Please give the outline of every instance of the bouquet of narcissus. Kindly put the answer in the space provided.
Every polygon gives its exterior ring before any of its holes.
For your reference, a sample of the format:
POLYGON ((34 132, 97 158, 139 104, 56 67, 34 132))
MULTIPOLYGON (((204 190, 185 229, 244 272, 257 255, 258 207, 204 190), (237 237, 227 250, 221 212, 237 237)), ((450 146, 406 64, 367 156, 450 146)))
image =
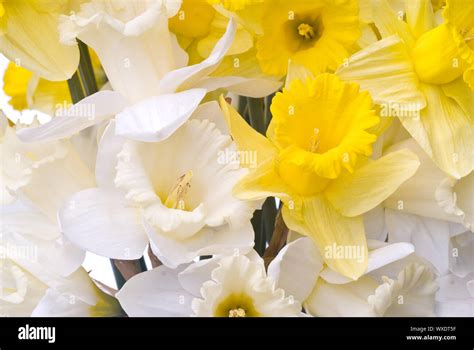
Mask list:
POLYGON ((0 49, 3 62, 3 102, 0 115, 1 192, 0 241, 0 315, 5 316, 213 316, 221 317, 302 316, 474 316, 474 0, 0 0, 0 49), (87 254, 114 272, 115 284, 106 283, 84 260, 87 254), (27 124, 20 117, 26 111, 40 117, 27 124))

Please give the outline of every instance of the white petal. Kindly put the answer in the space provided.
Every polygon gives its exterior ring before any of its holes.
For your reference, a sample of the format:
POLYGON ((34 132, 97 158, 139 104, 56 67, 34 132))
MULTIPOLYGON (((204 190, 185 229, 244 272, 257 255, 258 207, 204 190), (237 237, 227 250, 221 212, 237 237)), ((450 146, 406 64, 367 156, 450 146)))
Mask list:
POLYGON ((115 121, 112 120, 105 129, 99 142, 95 170, 97 186, 101 188, 114 188, 114 181, 116 173, 117 157, 121 150, 125 141, 123 137, 116 135, 115 130, 115 121))
POLYGON ((282 82, 280 80, 268 78, 250 78, 234 76, 227 76, 225 77, 207 77, 202 79, 193 86, 196 87, 203 88, 210 92, 221 88, 233 93, 244 96, 259 98, 267 96, 275 92, 282 86, 282 82))
POLYGON ((382 242, 386 241, 387 233, 388 233, 385 225, 384 208, 380 205, 363 214, 364 220, 365 232, 368 239, 372 239, 382 241, 382 242))
POLYGON ((472 286, 474 279, 474 274, 471 274, 463 278, 458 277, 452 274, 448 274, 438 279, 438 281, 440 288, 436 296, 436 312, 439 317, 474 317, 474 291, 472 291, 472 286))
POLYGON ((142 256, 147 243, 147 239, 142 226, 140 209, 129 206, 123 196, 117 192, 93 188, 76 193, 65 202, 59 213, 59 218, 62 232, 75 244, 96 254, 117 259, 137 259, 142 256))
POLYGON ((377 288, 377 283, 371 278, 367 276, 362 276, 359 280, 346 284, 334 284, 328 283, 321 279, 319 279, 316 286, 304 304, 305 311, 314 316, 327 317, 366 317, 375 316, 372 306, 368 304, 367 297, 377 288))
POLYGON ((425 218, 418 216, 406 214, 400 211, 386 209, 386 221, 389 232, 389 242, 409 242, 413 244, 417 255, 427 260, 435 266, 439 274, 444 274, 448 272, 449 260, 449 240, 451 227, 448 222, 434 219, 425 218))
POLYGON ((207 281, 212 279, 211 275, 213 270, 218 267, 219 257, 213 257, 213 258, 202 260, 191 264, 178 274, 178 278, 181 285, 186 291, 195 296, 198 297, 200 296, 200 290, 203 284, 207 281))
POLYGON ((204 103, 198 106, 195 110, 191 116, 191 119, 206 120, 206 119, 215 124, 217 128, 221 131, 222 134, 227 135, 231 134, 226 123, 224 115, 217 101, 212 101, 210 102, 204 103))
POLYGON ((117 135, 124 136, 136 140, 148 142, 159 141, 166 139, 184 123, 188 120, 207 92, 203 89, 192 89, 187 91, 171 94, 166 94, 150 98, 128 108, 116 116, 116 131, 117 135))
POLYGON ((464 277, 471 273, 474 273, 474 233, 470 231, 465 232, 465 233, 452 237, 450 241, 450 248, 449 261, 450 269, 455 275, 460 277, 464 277))
POLYGON ((318 249, 310 238, 306 237, 292 242, 284 247, 278 254, 268 267, 268 276, 273 278, 276 282, 278 288, 284 289, 286 295, 293 295, 296 300, 303 301, 307 298, 315 286, 319 273, 324 265, 318 249))
MULTIPOLYGON (((412 244, 406 243, 387 244, 379 241, 368 241, 369 249, 368 266, 365 274, 367 274, 389 264, 402 259, 414 252, 414 248, 412 244), (375 247, 371 246, 375 244, 375 247)), ((351 282, 352 280, 339 274, 335 271, 328 267, 326 267, 321 273, 321 278, 330 283, 335 284, 343 284, 351 282)))
POLYGON ((50 122, 36 127, 21 129, 18 133, 18 137, 25 142, 46 141, 69 137, 90 126, 95 125, 103 121, 108 119, 125 108, 128 103, 122 95, 112 91, 100 91, 85 98, 69 108, 65 110, 60 110, 56 112, 56 116, 50 122))
POLYGON ((164 266, 161 266, 154 269, 134 276, 123 286, 116 296, 123 308, 129 316, 136 317, 181 317, 190 316, 192 312, 190 306, 193 296, 185 291, 180 284, 177 276, 180 270, 173 270, 164 266))
POLYGON ((404 183, 388 198, 383 202, 385 207, 405 213, 410 214, 414 214, 442 220, 448 220, 454 222, 462 222, 462 217, 452 209, 450 214, 443 206, 455 206, 454 190, 451 186, 454 180, 439 169, 415 141, 411 138, 393 145, 385 153, 403 149, 408 149, 416 154, 420 161, 420 166, 414 176, 409 179, 404 183))
POLYGON ((221 227, 214 228, 210 227, 206 227, 190 238, 183 240, 178 240, 161 235, 146 225, 147 232, 150 242, 153 251, 164 264, 170 267, 175 267, 181 264, 191 262, 195 257, 206 255, 230 255, 239 252, 245 255, 253 246, 254 235, 252 226, 247 224, 234 229, 230 228, 226 225, 221 227))
POLYGON ((75 300, 73 303, 68 296, 60 293, 56 290, 52 289, 48 289, 45 295, 39 302, 33 311, 31 316, 34 317, 91 317, 90 305, 80 300, 75 300))
POLYGON ((374 294, 368 297, 369 304, 373 305, 375 311, 378 316, 398 317, 426 317, 435 316, 434 310, 435 304, 435 294, 438 288, 430 269, 423 265, 411 263, 402 270, 395 281, 388 278, 384 278, 384 283, 377 287, 374 294))
POLYGON ((222 60, 232 44, 234 37, 235 37, 236 27, 235 21, 232 18, 229 22, 225 33, 215 46, 208 58, 197 64, 172 71, 167 74, 161 79, 159 87, 161 93, 170 93, 191 88, 200 80, 215 70, 215 69, 222 60))
POLYGON ((81 5, 81 10, 70 16, 62 16, 60 25, 61 39, 64 43, 74 41, 76 37, 82 40, 96 52, 114 90, 122 94, 132 103, 157 94, 158 90, 158 83, 165 73, 171 71, 175 66, 172 40, 168 28, 168 18, 171 14, 176 12, 175 7, 179 6, 180 2, 161 1, 147 2, 122 2, 118 5, 110 5, 101 1, 93 1, 81 5))

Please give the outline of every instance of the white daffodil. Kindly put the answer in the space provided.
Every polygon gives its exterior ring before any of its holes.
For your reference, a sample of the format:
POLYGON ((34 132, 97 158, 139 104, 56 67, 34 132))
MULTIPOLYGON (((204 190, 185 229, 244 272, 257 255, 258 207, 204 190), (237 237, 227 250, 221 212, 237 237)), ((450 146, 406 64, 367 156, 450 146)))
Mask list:
POLYGON ((301 304, 282 289, 275 287, 275 281, 266 275, 263 259, 254 252, 247 256, 239 255, 224 257, 216 257, 191 264, 185 268, 173 270, 162 266, 135 276, 127 282, 121 290, 117 293, 117 297, 128 316, 180 316, 217 317, 261 317, 278 316, 283 317, 300 316, 301 310, 301 304))
MULTIPOLYGON (((12 203, 19 194, 29 199, 38 209, 52 220, 56 221, 57 211, 65 197, 83 189, 94 186, 93 174, 86 164, 92 155, 84 150, 80 154, 69 140, 26 143, 21 142, 16 135, 17 127, 9 126, 5 117, 1 114, 2 126, 0 130, 0 160, 2 165, 0 175, 1 204, 12 203)), ((82 138, 78 136, 76 140, 80 141, 82 138)))
POLYGON ((310 239, 304 237, 296 240, 284 247, 269 267, 268 274, 277 281, 277 286, 284 289, 298 300, 302 301, 305 311, 313 316, 434 316, 434 299, 437 287, 430 269, 413 256, 413 245, 405 243, 388 244, 372 240, 368 240, 369 252, 368 267, 365 275, 354 281, 337 273, 329 267, 323 267, 322 259, 319 252, 310 239))
POLYGON ((421 164, 414 176, 399 187, 384 203, 384 207, 403 213, 419 215, 424 217, 447 221, 461 224, 468 230, 472 230, 474 222, 474 203, 472 199, 474 195, 474 171, 461 178, 457 179, 441 171, 430 158, 413 139, 408 139, 393 145, 384 153, 388 153, 400 149, 408 148, 418 156, 421 164))
POLYGON ((69 239, 81 247, 102 256, 119 259, 135 259, 141 257, 149 240, 153 251, 164 264, 173 267, 192 261, 197 256, 231 253, 236 248, 246 252, 253 246, 253 231, 250 220, 258 203, 238 200, 232 196, 232 188, 246 172, 236 161, 226 157, 227 153, 236 155, 236 148, 230 137, 221 133, 214 124, 206 120, 193 119, 187 122, 164 142, 148 143, 124 139, 115 135, 113 122, 106 130, 100 142, 96 170, 98 187, 75 193, 60 210, 59 217, 62 230, 69 239))
POLYGON ((11 204, 0 207, 1 218, 0 247, 0 316, 109 316, 118 314, 120 310, 116 301, 99 290, 81 267, 84 257, 84 252, 71 244, 62 237, 56 224, 36 208, 24 201, 18 200, 11 204))
POLYGON ((16 127, 10 127, 6 119, 1 114, 0 153, 2 166, 0 176, 1 194, 0 225, 0 314, 10 316, 85 316, 118 314, 117 302, 100 292, 80 266, 84 260, 85 252, 72 244, 62 236, 56 222, 58 208, 66 196, 95 184, 91 172, 70 141, 55 141, 39 142, 24 144, 15 135, 16 127))
POLYGON ((181 1, 162 0, 144 1, 140 0, 126 1, 109 0, 105 1, 95 0, 81 5, 80 11, 70 16, 62 16, 61 21, 61 33, 63 42, 73 44, 77 38, 83 41, 96 51, 114 91, 101 91, 82 100, 61 116, 55 117, 48 123, 35 128, 23 129, 19 134, 21 139, 27 141, 55 139, 70 136, 84 129, 117 115, 116 133, 119 135, 144 141, 159 141, 169 135, 187 120, 204 97, 207 92, 222 88, 253 97, 263 97, 277 90, 282 84, 276 79, 255 79, 238 76, 221 76, 211 77, 210 74, 217 69, 233 42, 236 29, 235 21, 231 19, 224 34, 207 58, 198 64, 187 66, 188 56, 179 46, 174 35, 168 31, 168 19, 177 13, 181 1), (151 114, 144 111, 150 111, 152 106, 158 106, 151 114))

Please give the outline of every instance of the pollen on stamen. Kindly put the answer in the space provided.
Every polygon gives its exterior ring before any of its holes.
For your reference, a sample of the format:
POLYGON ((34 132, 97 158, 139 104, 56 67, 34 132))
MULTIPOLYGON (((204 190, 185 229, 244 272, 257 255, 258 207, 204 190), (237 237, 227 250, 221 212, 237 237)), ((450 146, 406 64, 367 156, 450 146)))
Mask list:
POLYGON ((237 309, 233 309, 229 310, 229 317, 246 317, 246 311, 244 309, 240 308, 235 308, 237 309))
POLYGON ((313 26, 310 25, 306 23, 301 23, 298 27, 298 34, 306 39, 310 39, 314 37, 315 33, 313 26))
POLYGON ((179 209, 184 210, 185 206, 184 204, 185 202, 184 200, 188 190, 191 186, 190 182, 193 176, 193 171, 188 171, 188 172, 179 177, 170 192, 166 199, 165 204, 168 208, 175 209, 179 209))

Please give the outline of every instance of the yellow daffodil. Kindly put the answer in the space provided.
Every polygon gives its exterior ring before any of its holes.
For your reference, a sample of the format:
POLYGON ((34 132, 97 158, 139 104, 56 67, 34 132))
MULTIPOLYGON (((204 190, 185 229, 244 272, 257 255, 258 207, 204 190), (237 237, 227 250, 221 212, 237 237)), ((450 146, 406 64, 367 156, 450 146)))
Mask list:
POLYGON ((297 64, 303 65, 316 74, 328 70, 335 70, 350 53, 351 48, 360 36, 358 12, 358 4, 356 0, 338 1, 332 0, 328 1, 318 0, 313 1, 303 0, 290 1, 274 0, 266 0, 263 18, 263 34, 258 43, 258 58, 265 73, 275 75, 285 75, 289 60, 297 64))
MULTIPOLYGON (((218 41, 225 33, 230 17, 233 17, 233 13, 224 11, 221 13, 217 11, 210 5, 218 2, 210 2, 206 0, 184 0, 177 14, 169 20, 169 28, 171 32, 175 34, 181 47, 185 49, 189 55, 189 63, 194 64, 200 62, 209 56, 212 50, 218 41)), ((228 56, 234 56, 245 52, 252 48, 254 44, 254 38, 252 34, 239 23, 237 27, 235 38, 230 48, 226 54, 228 56)))
POLYGON ((12 61, 48 80, 56 81, 69 79, 77 68, 79 61, 79 53, 77 45, 69 46, 64 45, 59 42, 58 22, 60 14, 64 14, 74 9, 71 5, 69 0, 52 1, 46 0, 27 0, 23 1, 11 0, 2 0, 0 6, 0 52, 12 61))
POLYGON ((474 3, 470 1, 448 0, 442 14, 445 21, 438 27, 430 0, 414 0, 405 2, 406 21, 400 18, 386 0, 372 0, 374 21, 382 39, 350 57, 348 61, 335 72, 342 80, 356 82, 371 93, 375 102, 381 105, 387 116, 398 116, 405 128, 441 170, 458 179, 467 175, 474 169, 474 125, 473 121, 474 109, 474 93, 472 89, 474 68, 474 3))
MULTIPOLYGON (((70 94, 67 81, 51 81, 44 79, 24 68, 12 62, 10 62, 4 74, 3 80, 4 84, 3 88, 6 95, 10 97, 9 104, 15 109, 19 111, 26 109, 33 109, 38 110, 49 115, 55 115, 55 111, 59 108, 64 108, 71 103, 70 94)), ((91 59, 95 75, 99 88, 103 86, 106 82, 106 78, 97 55, 90 49, 91 59)))
POLYGON ((345 276, 355 279, 363 274, 367 266, 367 247, 362 215, 380 203, 392 193, 406 180, 414 174, 419 164, 417 157, 407 149, 395 152, 374 161, 368 158, 372 152, 372 146, 380 132, 379 119, 372 108, 372 101, 368 92, 359 90, 358 84, 341 82, 337 76, 330 74, 323 74, 305 82, 294 80, 274 98, 271 108, 273 118, 267 132, 267 138, 256 133, 222 97, 221 103, 230 131, 242 154, 255 153, 257 164, 247 164, 251 169, 249 174, 235 186, 234 192, 240 198, 249 200, 275 196, 284 201, 283 218, 289 227, 312 238, 318 247, 327 264, 345 276), (354 250, 354 254, 333 254, 332 250, 354 250))

